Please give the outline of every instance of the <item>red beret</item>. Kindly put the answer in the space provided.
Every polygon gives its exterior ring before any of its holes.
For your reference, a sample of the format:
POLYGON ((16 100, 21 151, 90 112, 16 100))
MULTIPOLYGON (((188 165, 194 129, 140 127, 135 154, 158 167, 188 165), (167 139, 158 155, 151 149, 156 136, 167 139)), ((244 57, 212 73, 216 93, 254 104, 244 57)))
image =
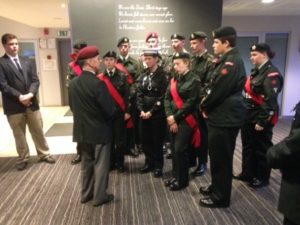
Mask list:
POLYGON ((95 57, 98 55, 99 55, 99 49, 95 46, 89 46, 82 48, 79 52, 77 58, 77 60, 83 60, 95 57))
POLYGON ((148 39, 153 38, 158 38, 158 33, 156 32, 149 32, 146 37, 146 41, 147 43, 148 39))

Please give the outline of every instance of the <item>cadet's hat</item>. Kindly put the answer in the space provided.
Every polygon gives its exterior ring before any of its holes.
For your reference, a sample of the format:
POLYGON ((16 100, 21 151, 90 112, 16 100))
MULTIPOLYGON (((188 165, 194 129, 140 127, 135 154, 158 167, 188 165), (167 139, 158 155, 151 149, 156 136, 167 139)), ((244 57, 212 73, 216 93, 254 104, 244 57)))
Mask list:
POLYGON ((146 56, 158 56, 159 55, 159 51, 156 49, 150 48, 145 49, 143 51, 143 55, 146 56))
POLYGON ((147 43, 148 39, 153 38, 158 38, 158 33, 156 32, 149 32, 146 37, 146 41, 147 43))
POLYGON ((223 37, 230 36, 235 36, 237 35, 236 32, 235 28, 234 28, 230 26, 225 26, 227 27, 221 27, 213 31, 213 38, 217 38, 216 39, 223 37))
POLYGON ((87 46, 87 43, 84 41, 80 40, 76 40, 75 42, 74 40, 73 48, 79 50, 87 46))
POLYGON ((185 52, 181 52, 183 53, 175 53, 175 54, 172 59, 172 60, 179 59, 190 59, 190 54, 185 52))
POLYGON ((119 39, 117 43, 117 47, 118 47, 122 44, 125 43, 129 43, 129 38, 127 37, 123 37, 119 39))
POLYGON ((178 34, 174 33, 176 34, 172 34, 170 38, 171 40, 176 39, 181 40, 185 40, 185 37, 182 35, 178 34))
POLYGON ((197 31, 193 32, 190 36, 190 40, 201 39, 205 39, 207 36, 205 32, 201 31, 197 31))
POLYGON ((79 60, 83 60, 92 58, 97 56, 98 54, 99 56, 99 49, 95 46, 88 46, 83 48, 78 52, 77 61, 79 60))
POLYGON ((106 52, 103 56, 103 58, 109 57, 114 58, 116 59, 117 57, 117 55, 115 51, 110 51, 106 52))
POLYGON ((251 51, 256 51, 261 53, 265 53, 267 54, 269 58, 273 58, 275 56, 275 52, 273 52, 268 44, 264 43, 257 43, 259 44, 255 44, 251 46, 250 51, 253 52, 251 51))

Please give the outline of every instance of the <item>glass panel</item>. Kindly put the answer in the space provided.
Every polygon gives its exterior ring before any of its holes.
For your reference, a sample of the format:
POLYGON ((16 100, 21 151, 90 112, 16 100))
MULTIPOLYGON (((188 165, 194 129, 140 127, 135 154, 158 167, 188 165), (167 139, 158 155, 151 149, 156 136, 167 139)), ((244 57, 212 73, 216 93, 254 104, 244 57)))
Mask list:
POLYGON ((33 42, 25 42, 21 41, 23 42, 19 42, 19 55, 25 57, 29 58, 31 60, 36 64, 36 60, 34 59, 36 59, 35 50, 35 46, 33 42))
MULTIPOLYGON (((270 45, 271 49, 276 53, 274 59, 273 57, 272 61, 282 74, 284 77, 285 72, 286 60, 287 54, 288 40, 289 34, 287 33, 266 33, 265 40, 266 43, 270 45)), ((278 99, 280 110, 281 112, 282 99, 283 91, 279 94, 278 99)))
POLYGON ((258 36, 239 36, 237 39, 237 47, 244 62, 246 71, 246 74, 249 75, 251 70, 253 67, 253 65, 250 60, 250 50, 249 50, 252 45, 258 42, 258 36))

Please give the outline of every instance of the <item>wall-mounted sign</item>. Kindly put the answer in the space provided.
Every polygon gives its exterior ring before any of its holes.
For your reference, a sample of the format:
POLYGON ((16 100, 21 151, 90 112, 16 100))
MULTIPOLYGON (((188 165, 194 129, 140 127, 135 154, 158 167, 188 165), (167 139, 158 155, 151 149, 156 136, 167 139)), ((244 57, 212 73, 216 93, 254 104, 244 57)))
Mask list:
POLYGON ((69 30, 59 30, 57 34, 58 37, 69 37, 69 30))

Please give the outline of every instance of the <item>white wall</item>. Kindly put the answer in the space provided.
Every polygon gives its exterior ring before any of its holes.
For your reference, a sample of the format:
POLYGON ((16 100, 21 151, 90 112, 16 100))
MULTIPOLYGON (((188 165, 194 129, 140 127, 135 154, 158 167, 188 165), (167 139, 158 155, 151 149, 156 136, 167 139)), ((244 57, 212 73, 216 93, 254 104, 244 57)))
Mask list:
POLYGON ((232 26, 236 28, 238 32, 247 32, 251 33, 260 32, 289 32, 290 35, 289 40, 288 52, 286 68, 285 80, 283 92, 283 96, 282 115, 294 115, 291 111, 297 102, 300 101, 300 16, 280 16, 266 17, 262 16, 258 17, 244 16, 223 16, 222 26, 232 26))
MULTIPOLYGON (((57 60, 57 49, 40 49, 38 44, 37 47, 38 55, 37 62, 39 69, 40 67, 39 76, 41 85, 39 91, 41 105, 46 106, 58 106, 62 105, 59 75, 58 68, 54 69, 56 70, 47 71, 43 69, 42 60, 46 59, 47 55, 51 55, 52 59, 57 60)), ((0 37, 5 33, 12 33, 16 35, 20 40, 34 40, 39 44, 39 38, 45 37, 43 34, 43 28, 37 28, 26 25, 6 18, 0 17, 0 37)), ((50 29, 49 36, 48 34, 46 38, 56 37, 56 29, 50 29)), ((5 53, 1 43, 0 52, 1 57, 5 53)))

